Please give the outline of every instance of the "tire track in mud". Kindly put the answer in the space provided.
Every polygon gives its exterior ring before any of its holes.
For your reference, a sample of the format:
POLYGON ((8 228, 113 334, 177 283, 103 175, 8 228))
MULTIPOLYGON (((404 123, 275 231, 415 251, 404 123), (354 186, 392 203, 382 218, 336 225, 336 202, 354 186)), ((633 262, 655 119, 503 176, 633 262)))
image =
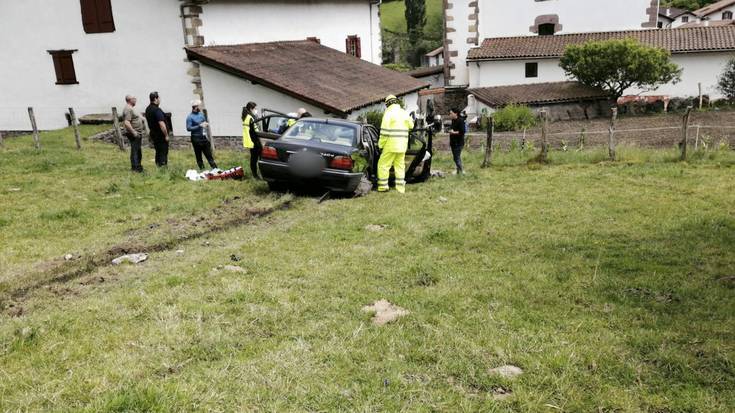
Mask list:
POLYGON ((234 228, 252 223, 257 220, 262 219, 278 211, 287 210, 293 202, 293 197, 286 195, 277 200, 273 206, 244 208, 241 204, 225 201, 226 208, 217 208, 208 215, 202 215, 186 220, 169 220, 169 224, 174 230, 170 236, 154 242, 146 243, 140 237, 152 227, 134 229, 128 233, 139 234, 135 239, 87 254, 76 260, 66 261, 56 265, 43 263, 34 267, 49 269, 38 271, 31 271, 22 275, 29 280, 38 280, 22 286, 5 288, 0 283, 0 311, 9 312, 12 317, 17 310, 17 305, 23 302, 35 291, 54 284, 61 284, 87 276, 100 268, 112 266, 112 260, 122 255, 133 253, 152 253, 172 250, 182 243, 234 228))

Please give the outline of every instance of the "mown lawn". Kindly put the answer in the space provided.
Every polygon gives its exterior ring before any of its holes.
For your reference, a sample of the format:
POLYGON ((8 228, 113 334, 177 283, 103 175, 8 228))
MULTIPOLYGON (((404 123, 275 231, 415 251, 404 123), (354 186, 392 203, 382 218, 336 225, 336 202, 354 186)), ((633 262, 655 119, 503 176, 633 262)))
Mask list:
MULTIPOLYGON (((312 198, 270 195, 256 182, 189 183, 180 176, 194 157, 188 151, 174 152, 169 172, 154 172, 146 151, 147 176, 130 175, 124 154, 105 144, 88 144, 77 154, 68 131, 44 134, 44 151, 35 153, 28 138, 11 139, 0 152, 1 225, 0 411, 301 411, 730 412, 735 404, 735 178, 733 151, 698 152, 689 163, 675 162, 676 152, 620 149, 620 163, 603 162, 605 152, 564 153, 553 150, 551 166, 526 165, 533 153, 499 153, 493 169, 480 170, 480 153, 469 154, 467 177, 450 176, 410 187, 405 197, 394 193, 318 203, 312 198), (85 257, 125 241, 144 246, 174 239, 182 232, 191 236, 152 252, 145 264, 117 266, 96 265, 18 294, 38 273, 54 275, 48 263, 71 251, 85 257), (390 325, 375 326, 360 308, 384 298, 412 312, 390 325), (218 209, 231 213, 250 208, 269 210, 269 215, 208 231, 197 231, 218 209), (512 380, 493 375, 489 370, 510 363, 525 372, 512 380), (366 231, 367 225, 384 225, 383 231, 366 231), (225 265, 239 265, 245 272, 227 271, 225 265)), ((220 163, 234 163, 243 157, 238 152, 220 152, 220 163)), ((437 167, 448 171, 449 157, 440 153, 437 167)))

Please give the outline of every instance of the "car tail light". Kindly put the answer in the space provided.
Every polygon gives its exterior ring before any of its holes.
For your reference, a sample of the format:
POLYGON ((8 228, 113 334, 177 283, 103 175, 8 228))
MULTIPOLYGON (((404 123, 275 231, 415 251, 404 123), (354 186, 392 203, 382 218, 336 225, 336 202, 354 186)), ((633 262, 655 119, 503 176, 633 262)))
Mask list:
POLYGON ((330 168, 348 170, 352 169, 354 164, 351 157, 343 156, 335 156, 330 162, 330 168))
POLYGON ((278 155, 277 151, 274 147, 268 146, 264 146, 262 150, 261 157, 265 159, 279 160, 278 159, 278 155))

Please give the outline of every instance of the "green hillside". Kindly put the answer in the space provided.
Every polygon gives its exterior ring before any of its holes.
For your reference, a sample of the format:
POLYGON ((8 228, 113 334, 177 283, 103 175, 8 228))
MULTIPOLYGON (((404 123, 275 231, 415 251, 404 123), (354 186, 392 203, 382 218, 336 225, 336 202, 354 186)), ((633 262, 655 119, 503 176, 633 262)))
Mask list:
MULTIPOLYGON (((406 32, 406 23, 404 15, 405 9, 404 1, 396 0, 395 1, 383 2, 380 10, 382 27, 390 31, 397 32, 406 32)), ((426 0, 427 8, 427 22, 431 22, 434 19, 442 19, 442 0, 426 0)))

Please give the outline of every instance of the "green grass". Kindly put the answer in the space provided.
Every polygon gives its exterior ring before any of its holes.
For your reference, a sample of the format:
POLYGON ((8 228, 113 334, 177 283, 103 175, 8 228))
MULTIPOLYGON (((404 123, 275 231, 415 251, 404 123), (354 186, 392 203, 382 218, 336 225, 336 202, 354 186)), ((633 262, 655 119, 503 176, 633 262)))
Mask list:
MULTIPOLYGON (((534 153, 498 153, 494 168, 479 170, 480 152, 465 157, 470 173, 411 186, 405 196, 392 193, 318 203, 312 198, 298 198, 265 218, 183 241, 154 253, 144 265, 101 266, 77 278, 34 290, 0 314, 0 411, 302 411, 729 412, 735 404, 735 301, 732 281, 722 280, 735 274, 735 154, 731 151, 698 152, 689 163, 676 162, 676 152, 619 148, 620 162, 607 163, 602 149, 580 153, 551 151, 551 165, 526 164, 534 153), (384 297, 412 314, 380 328, 360 308, 384 297), (525 373, 514 380, 495 377, 488 370, 504 364, 518 365, 525 373), (492 393, 501 387, 513 392, 507 400, 493 400, 492 393), (243 266, 244 274, 215 269, 230 263, 243 266), (368 224, 386 225, 379 233, 364 230, 368 224), (22 306, 22 316, 9 315, 22 306)), ((77 155, 68 131, 45 134, 43 153, 35 153, 28 138, 10 140, 0 152, 0 190, 20 186, 21 192, 2 192, 2 264, 32 274, 38 263, 69 251, 94 251, 127 239, 167 238, 191 226, 166 224, 229 205, 272 206, 282 202, 254 182, 189 183, 179 177, 193 156, 187 151, 173 152, 171 171, 130 176, 124 154, 105 144, 89 144, 77 155)), ((234 163, 242 154, 220 151, 220 163, 234 163)), ((22 288, 27 276, 5 281, 8 288, 22 288)), ((436 167, 449 170, 449 156, 439 154, 436 167)))
MULTIPOLYGON (((381 15, 381 24, 384 29, 399 33, 405 33, 407 30, 405 16, 405 3, 401 0, 382 2, 380 11, 381 15)), ((432 21, 432 19, 442 19, 443 11, 443 5, 442 0, 426 0, 426 9, 427 21, 432 21)))

